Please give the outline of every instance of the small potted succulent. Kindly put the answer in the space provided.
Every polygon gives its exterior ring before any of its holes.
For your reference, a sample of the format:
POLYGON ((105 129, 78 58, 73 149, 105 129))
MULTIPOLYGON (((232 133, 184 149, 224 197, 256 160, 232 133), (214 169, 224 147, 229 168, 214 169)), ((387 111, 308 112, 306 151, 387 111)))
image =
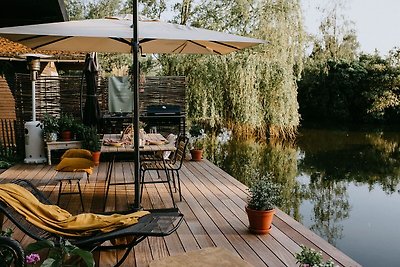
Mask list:
POLYGON ((335 267, 334 263, 330 258, 327 262, 323 262, 322 252, 318 252, 311 248, 309 248, 303 245, 299 245, 302 249, 302 251, 295 254, 296 260, 300 267, 335 267))
POLYGON ((58 118, 47 113, 45 115, 44 113, 43 122, 44 127, 43 129, 43 133, 46 141, 51 142, 53 142, 57 140, 57 136, 59 131, 59 120, 58 118))
POLYGON ((245 209, 248 215, 249 221, 249 228, 250 232, 257 234, 268 234, 271 229, 272 220, 275 213, 275 207, 280 204, 281 201, 280 186, 272 182, 271 177, 272 179, 272 174, 268 174, 253 180, 250 185, 249 190, 250 195, 248 200, 248 204, 245 209))
POLYGON ((199 161, 202 159, 204 144, 204 140, 205 142, 206 135, 203 128, 199 125, 193 124, 195 125, 192 125, 189 131, 189 143, 191 147, 190 151, 191 155, 193 161, 199 161))

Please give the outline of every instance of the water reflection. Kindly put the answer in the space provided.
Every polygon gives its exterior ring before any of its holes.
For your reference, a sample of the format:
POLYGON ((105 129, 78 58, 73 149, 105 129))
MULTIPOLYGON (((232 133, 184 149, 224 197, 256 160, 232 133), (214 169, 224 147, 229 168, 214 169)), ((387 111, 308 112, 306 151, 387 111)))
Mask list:
POLYGON ((310 200, 313 206, 311 217, 312 222, 310 229, 326 240, 331 244, 336 245, 336 241, 342 238, 343 227, 341 223, 343 220, 349 217, 349 213, 350 207, 347 190, 347 183, 340 181, 335 181, 326 177, 324 173, 320 173, 316 172, 311 175, 309 186, 304 188, 303 192, 306 199, 310 200))
POLYGON ((361 132, 329 132, 322 130, 304 130, 298 141, 299 148, 305 153, 304 158, 299 161, 299 169, 311 175, 316 172, 324 173, 327 179, 338 181, 341 180, 367 183, 371 188, 376 185, 380 185, 385 192, 389 194, 394 193, 400 180, 399 146, 400 142, 398 134, 369 133, 361 132))
POLYGON ((243 183, 248 185, 253 177, 252 175, 256 172, 264 174, 271 171, 274 174, 276 182, 282 185, 283 191, 282 192, 284 201, 281 209, 299 221, 300 219, 299 207, 301 202, 301 193, 299 184, 295 178, 297 174, 297 151, 294 143, 258 143, 253 140, 248 140, 244 141, 233 138, 230 141, 223 144, 218 143, 216 138, 210 137, 208 141, 206 152, 206 157, 224 170, 243 183))
MULTIPOLYGON (((286 212, 332 244, 336 245, 365 266, 371 263, 373 259, 363 262, 368 253, 377 255, 376 246, 373 251, 366 246, 359 252, 360 246, 352 245, 354 239, 364 240, 365 244, 375 243, 365 235, 357 237, 352 225, 357 224, 361 227, 364 222, 359 218, 368 218, 365 205, 372 206, 376 204, 377 199, 367 199, 371 203, 357 203, 357 193, 367 185, 371 198, 375 197, 380 192, 388 197, 383 200, 391 205, 400 201, 397 193, 393 195, 400 187, 400 133, 321 130, 303 129, 298 137, 297 144, 287 143, 259 143, 253 140, 240 141, 234 138, 230 141, 223 144, 217 142, 218 138, 214 137, 209 137, 206 157, 240 181, 247 184, 252 177, 248 175, 256 171, 261 173, 272 172, 275 176, 276 182, 284 185, 283 197, 285 201, 281 208, 286 212)), ((395 256, 385 255, 387 248, 382 247, 378 253, 381 257, 379 262, 391 264, 395 256)), ((392 240, 384 240, 398 248, 400 234, 395 234, 392 240)), ((400 218, 398 215, 388 214, 387 218, 397 222, 400 218)), ((381 195, 378 201, 382 201, 381 195)))

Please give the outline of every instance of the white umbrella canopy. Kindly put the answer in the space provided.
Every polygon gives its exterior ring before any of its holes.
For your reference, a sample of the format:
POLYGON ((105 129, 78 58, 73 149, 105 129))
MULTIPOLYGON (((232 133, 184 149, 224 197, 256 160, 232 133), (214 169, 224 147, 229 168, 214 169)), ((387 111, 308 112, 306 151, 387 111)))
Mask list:
MULTIPOLYGON (((109 52, 130 53, 133 34, 132 28, 133 20, 128 18, 106 18, 104 19, 95 19, 42 24, 12 27, 0 28, 0 36, 22 44, 28 47, 39 50, 55 50, 89 52, 109 52)), ((241 49, 249 47, 266 42, 262 40, 182 25, 175 24, 152 20, 143 20, 138 22, 138 34, 141 53, 196 54, 226 54, 241 49)))

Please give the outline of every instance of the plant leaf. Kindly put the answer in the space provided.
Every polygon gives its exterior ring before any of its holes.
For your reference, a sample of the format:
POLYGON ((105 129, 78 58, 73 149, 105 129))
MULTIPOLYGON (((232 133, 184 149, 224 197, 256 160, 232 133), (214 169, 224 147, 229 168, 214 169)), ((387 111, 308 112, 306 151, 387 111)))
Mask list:
POLYGON ((57 260, 56 262, 56 260, 52 258, 49 258, 44 261, 43 262, 41 265, 41 267, 56 267, 61 266, 57 264, 59 264, 57 260))
POLYGON ((72 255, 76 255, 81 257, 84 261, 88 267, 94 267, 95 265, 94 259, 92 253, 88 251, 78 248, 76 248, 69 253, 72 255))
POLYGON ((47 240, 43 240, 33 243, 29 244, 26 248, 27 252, 33 252, 48 248, 54 248, 55 246, 53 241, 47 240))

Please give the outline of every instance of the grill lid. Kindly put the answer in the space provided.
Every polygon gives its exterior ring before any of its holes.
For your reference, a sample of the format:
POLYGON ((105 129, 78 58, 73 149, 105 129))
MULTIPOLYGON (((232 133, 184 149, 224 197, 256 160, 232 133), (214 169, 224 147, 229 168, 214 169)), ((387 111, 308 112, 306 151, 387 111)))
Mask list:
POLYGON ((181 112, 181 107, 178 105, 151 105, 147 107, 147 115, 179 115, 181 112))

